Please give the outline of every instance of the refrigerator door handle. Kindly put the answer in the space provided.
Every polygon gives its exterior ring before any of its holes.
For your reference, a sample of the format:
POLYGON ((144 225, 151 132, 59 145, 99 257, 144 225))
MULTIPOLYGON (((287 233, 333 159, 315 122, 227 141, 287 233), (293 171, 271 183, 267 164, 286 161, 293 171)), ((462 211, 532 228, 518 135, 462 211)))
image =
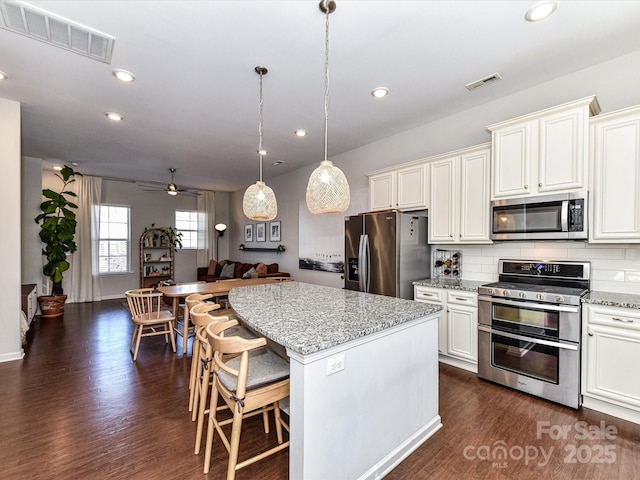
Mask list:
POLYGON ((359 270, 359 287, 360 291, 365 292, 369 291, 369 244, 369 240, 368 235, 360 235, 359 254, 358 258, 359 270))

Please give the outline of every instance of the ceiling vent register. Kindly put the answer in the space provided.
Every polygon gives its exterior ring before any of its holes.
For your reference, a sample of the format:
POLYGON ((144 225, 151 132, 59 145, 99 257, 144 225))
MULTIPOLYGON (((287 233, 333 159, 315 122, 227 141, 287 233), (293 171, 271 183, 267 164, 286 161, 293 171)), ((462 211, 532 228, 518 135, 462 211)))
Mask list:
POLYGON ((465 86, 470 92, 481 87, 489 83, 497 81, 502 79, 502 77, 499 73, 496 73, 470 83, 465 86))
POLYGON ((5 0, 0 0, 0 28, 24 35, 43 42, 105 63, 110 64, 112 56, 115 38, 111 36, 25 3, 5 0))

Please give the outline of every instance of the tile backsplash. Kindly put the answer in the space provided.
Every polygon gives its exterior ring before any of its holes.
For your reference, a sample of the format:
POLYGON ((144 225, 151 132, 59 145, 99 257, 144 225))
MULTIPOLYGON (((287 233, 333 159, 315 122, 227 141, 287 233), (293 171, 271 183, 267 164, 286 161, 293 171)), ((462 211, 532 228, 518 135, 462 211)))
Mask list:
POLYGON ((493 282, 498 280, 497 264, 499 259, 574 260, 591 262, 591 289, 608 292, 640 294, 640 245, 630 244, 588 244, 584 242, 562 241, 537 241, 535 242, 503 242, 490 245, 438 245, 433 247, 461 250, 464 260, 463 280, 469 280, 493 282))

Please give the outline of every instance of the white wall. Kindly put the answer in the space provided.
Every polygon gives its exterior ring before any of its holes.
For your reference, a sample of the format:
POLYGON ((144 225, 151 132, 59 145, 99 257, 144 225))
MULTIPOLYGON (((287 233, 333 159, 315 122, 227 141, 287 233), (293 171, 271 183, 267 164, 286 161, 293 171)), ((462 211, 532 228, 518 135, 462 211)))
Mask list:
POLYGON ((39 238, 40 227, 34 220, 36 216, 40 214, 40 210, 42 183, 41 173, 42 169, 42 159, 29 157, 22 157, 21 186, 22 190, 21 195, 22 243, 21 262, 22 268, 21 275, 23 284, 37 284, 39 295, 42 290, 42 245, 39 238))
MULTIPOLYGON (((365 172, 491 141, 486 125, 596 94, 604 113, 640 103, 640 89, 636 88, 640 83, 640 50, 545 83, 529 89, 378 141, 332 158, 335 164, 344 170, 353 192, 369 188, 365 172)), ((538 242, 517 247, 500 245, 483 247, 468 254, 463 277, 474 278, 480 273, 489 280, 494 280, 490 265, 480 272, 473 272, 473 264, 495 265, 495 259, 504 257, 503 252, 516 255, 514 248, 524 256, 541 256, 548 248, 559 258, 573 258, 594 259, 594 289, 640 292, 640 272, 638 248, 633 246, 610 246, 603 248, 581 244, 556 249, 556 241, 549 245, 538 242)), ((282 221, 283 242, 288 250, 282 255, 241 253, 231 257, 247 261, 263 260, 268 255, 274 255, 283 270, 290 272, 297 280, 338 287, 344 285, 339 274, 298 270, 298 204, 304 200, 308 177, 315 166, 303 168, 275 178, 267 178, 266 182, 275 191, 279 208, 278 219, 282 221)), ((242 213, 242 190, 231 195, 232 245, 242 244, 242 224, 249 223, 242 213)), ((349 210, 366 210, 367 206, 359 204, 349 210)), ((484 88, 500 88, 499 82, 484 88)), ((337 215, 336 222, 342 222, 342 215, 337 215)), ((507 74, 502 82, 509 81, 507 74)))
POLYGON ((0 238, 0 248, 3 254, 3 286, 0 290, 0 304, 2 313, 0 317, 0 362, 19 359, 23 357, 20 330, 21 288, 21 209, 16 207, 16 201, 21 198, 21 119, 20 103, 4 99, 0 99, 0 162, 3 174, 3 187, 0 191, 0 200, 5 207, 3 213, 3 229, 4 233, 0 238))

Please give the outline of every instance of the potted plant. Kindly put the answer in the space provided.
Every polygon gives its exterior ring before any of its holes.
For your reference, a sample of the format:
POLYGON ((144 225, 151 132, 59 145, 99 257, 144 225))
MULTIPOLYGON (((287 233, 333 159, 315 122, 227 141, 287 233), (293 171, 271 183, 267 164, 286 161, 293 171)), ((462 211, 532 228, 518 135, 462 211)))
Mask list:
POLYGON ((39 236, 44 245, 43 254, 46 258, 46 262, 43 267, 43 274, 51 280, 52 284, 51 295, 42 295, 39 299, 42 317, 51 318, 61 316, 67 296, 63 294, 62 285, 63 274, 70 266, 67 260, 67 255, 72 254, 78 248, 74 240, 77 222, 74 210, 78 206, 69 199, 77 196, 74 192, 67 190, 68 185, 75 181, 75 177, 82 175, 65 165, 57 176, 63 183, 58 193, 50 189, 43 189, 42 193, 46 200, 40 205, 41 213, 34 220, 41 225, 39 236))

